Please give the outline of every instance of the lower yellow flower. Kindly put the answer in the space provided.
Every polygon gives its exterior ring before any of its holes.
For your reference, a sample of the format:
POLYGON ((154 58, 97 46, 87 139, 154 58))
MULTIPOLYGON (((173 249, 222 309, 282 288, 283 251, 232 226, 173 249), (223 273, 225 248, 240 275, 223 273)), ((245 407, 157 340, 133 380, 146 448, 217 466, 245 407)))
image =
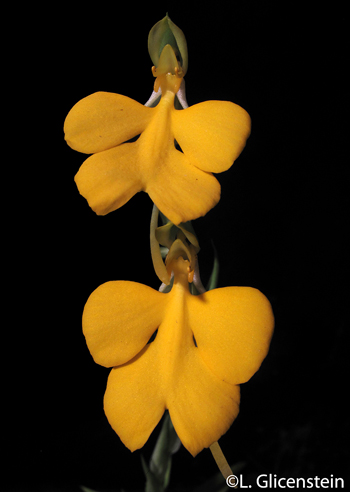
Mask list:
POLYGON ((198 296, 190 295, 188 282, 189 262, 180 257, 170 263, 174 274, 174 285, 168 294, 161 293, 141 284, 125 281, 107 282, 94 291, 87 302, 83 316, 83 330, 90 351, 96 363, 106 367, 113 367, 109 377, 104 400, 105 413, 111 425, 125 445, 132 451, 143 446, 167 409, 180 440, 193 456, 219 439, 229 428, 239 412, 240 390, 238 385, 250 379, 260 366, 268 351, 274 323, 271 307, 265 296, 257 290, 249 287, 230 287, 215 289, 198 296), (155 331, 157 335, 152 342, 148 343, 155 331))
MULTIPOLYGON (((212 174, 226 171, 240 154, 250 133, 250 119, 246 111, 231 102, 223 101, 207 101, 182 110, 175 110, 174 99, 180 86, 183 74, 161 73, 156 80, 156 89, 160 86, 162 95, 159 104, 154 108, 146 107, 127 97, 117 94, 98 92, 83 99, 74 106, 67 116, 64 129, 67 143, 77 151, 93 155, 84 162, 75 178, 79 191, 87 200, 92 209, 99 215, 104 215, 119 208, 138 192, 145 191, 166 217, 176 225, 205 215, 220 199, 220 185, 212 174), (175 139, 183 151, 176 150, 175 139), (139 135, 135 142, 126 142, 139 135)), ((163 50, 166 56, 168 47, 163 50)))

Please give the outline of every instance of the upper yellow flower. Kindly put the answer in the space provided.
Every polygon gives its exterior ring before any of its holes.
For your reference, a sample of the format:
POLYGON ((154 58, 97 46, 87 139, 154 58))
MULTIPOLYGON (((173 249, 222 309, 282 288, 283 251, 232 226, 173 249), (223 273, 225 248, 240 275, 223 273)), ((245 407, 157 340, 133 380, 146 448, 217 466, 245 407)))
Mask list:
POLYGON ((146 107, 128 97, 112 93, 98 92, 79 101, 68 114, 64 127, 66 140, 69 146, 78 151, 92 155, 84 162, 75 178, 79 191, 87 200, 92 209, 99 215, 104 215, 123 206, 136 192, 145 191, 165 216, 175 224, 197 218, 206 214, 220 200, 220 185, 212 174, 226 171, 240 154, 250 133, 250 118, 244 109, 228 101, 209 101, 200 103, 183 110, 176 110, 174 106, 175 96, 179 89, 184 74, 171 47, 167 44, 162 52, 157 69, 153 68, 153 72, 156 77, 155 90, 162 94, 159 104, 154 108, 146 107), (124 143, 139 135, 135 142, 124 143), (176 149, 175 141, 181 146, 182 151, 176 149))
POLYGON ((107 367, 113 367, 109 377, 104 402, 105 413, 111 425, 128 448, 133 451, 143 446, 167 408, 175 429, 184 446, 194 455, 220 438, 228 429, 239 412, 240 391, 238 385, 247 381, 258 369, 267 353, 273 329, 273 315, 269 302, 258 290, 247 287, 229 287, 216 289, 197 296, 191 295, 189 291, 189 262, 180 257, 170 262, 174 275, 174 284, 170 293, 164 294, 141 284, 125 281, 107 282, 92 293, 85 307, 83 317, 83 329, 90 352, 97 363, 107 367), (147 343, 156 331, 156 337, 151 343, 147 343))

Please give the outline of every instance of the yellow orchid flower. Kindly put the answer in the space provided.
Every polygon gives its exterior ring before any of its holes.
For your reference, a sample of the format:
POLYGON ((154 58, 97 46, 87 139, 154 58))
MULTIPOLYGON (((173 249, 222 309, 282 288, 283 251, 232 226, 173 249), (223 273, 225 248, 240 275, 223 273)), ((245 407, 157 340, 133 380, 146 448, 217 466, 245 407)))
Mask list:
POLYGON ((83 329, 89 349, 96 363, 113 368, 109 376, 104 402, 105 413, 112 427, 126 446, 132 451, 143 447, 167 408, 175 429, 182 443, 193 456, 219 439, 229 428, 239 412, 240 390, 238 385, 250 379, 260 366, 268 351, 274 323, 271 307, 265 296, 257 290, 249 287, 228 287, 215 289, 197 296, 191 295, 189 291, 189 262, 180 256, 172 260, 171 267, 174 273, 174 284, 169 294, 162 293, 144 285, 127 281, 107 282, 95 290, 88 300, 83 313, 83 329), (149 340, 156 333, 155 340, 149 340))
POLYGON ((231 102, 223 101, 206 101, 182 110, 176 110, 174 104, 175 96, 179 91, 184 74, 171 45, 166 45, 161 54, 157 68, 153 67, 155 78, 155 94, 162 94, 158 105, 153 108, 144 106, 130 98, 122 95, 104 92, 97 92, 79 101, 68 114, 64 124, 65 137, 69 146, 82 153, 93 154, 82 165, 75 178, 79 191, 87 200, 91 208, 99 215, 104 215, 119 208, 138 192, 145 191, 163 214, 175 224, 195 219, 206 214, 220 200, 220 184, 212 174, 226 171, 240 154, 250 133, 250 118, 245 110, 231 102), (175 147, 175 141, 180 145, 181 151, 175 147), (138 136, 135 142, 126 142, 138 136))

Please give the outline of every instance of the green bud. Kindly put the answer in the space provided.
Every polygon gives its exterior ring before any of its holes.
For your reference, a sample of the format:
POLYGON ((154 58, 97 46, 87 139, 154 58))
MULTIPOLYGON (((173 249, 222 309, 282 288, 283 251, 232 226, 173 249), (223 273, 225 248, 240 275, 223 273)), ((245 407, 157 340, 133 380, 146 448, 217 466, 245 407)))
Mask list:
POLYGON ((188 66, 188 56, 186 39, 182 30, 171 21, 167 14, 163 19, 154 25, 149 34, 148 41, 148 50, 153 63, 157 69, 159 63, 160 57, 163 50, 166 45, 170 45, 172 48, 179 63, 184 73, 186 73, 188 66))

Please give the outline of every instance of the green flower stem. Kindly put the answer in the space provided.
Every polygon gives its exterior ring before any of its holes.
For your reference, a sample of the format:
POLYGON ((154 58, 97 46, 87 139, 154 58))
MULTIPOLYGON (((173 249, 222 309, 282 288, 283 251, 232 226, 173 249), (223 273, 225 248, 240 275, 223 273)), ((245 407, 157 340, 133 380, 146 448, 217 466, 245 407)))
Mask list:
POLYGON ((159 211, 155 204, 153 206, 151 219, 150 230, 150 241, 151 255, 154 268, 155 272, 158 277, 164 284, 169 285, 170 281, 170 277, 167 271, 162 258, 159 246, 159 242, 157 241, 155 232, 158 226, 158 221, 159 211))
POLYGON ((210 449, 219 469, 226 480, 229 476, 233 474, 232 470, 227 461, 224 455, 218 442, 214 442, 210 447, 210 449))

